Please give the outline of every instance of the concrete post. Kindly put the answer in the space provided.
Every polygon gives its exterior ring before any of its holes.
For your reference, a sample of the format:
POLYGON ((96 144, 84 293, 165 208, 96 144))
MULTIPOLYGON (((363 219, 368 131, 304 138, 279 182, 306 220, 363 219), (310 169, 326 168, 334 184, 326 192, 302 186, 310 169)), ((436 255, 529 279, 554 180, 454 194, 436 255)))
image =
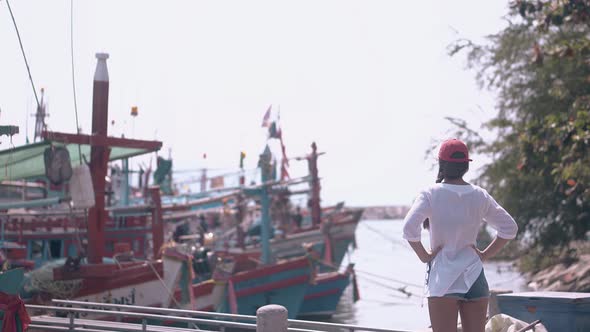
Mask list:
POLYGON ((256 313, 257 319, 257 327, 256 332, 288 332, 288 312, 286 308, 282 306, 278 305, 270 304, 262 307, 258 309, 256 313))

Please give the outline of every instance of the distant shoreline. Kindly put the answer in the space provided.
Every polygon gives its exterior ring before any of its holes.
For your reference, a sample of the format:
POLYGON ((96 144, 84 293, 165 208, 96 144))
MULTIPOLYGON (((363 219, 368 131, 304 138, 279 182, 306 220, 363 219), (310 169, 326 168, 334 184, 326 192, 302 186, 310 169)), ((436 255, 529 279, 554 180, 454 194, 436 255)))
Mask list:
POLYGON ((361 220, 384 220, 399 219, 403 219, 409 210, 409 206, 390 206, 372 206, 358 207, 364 209, 363 216, 362 214, 361 220))

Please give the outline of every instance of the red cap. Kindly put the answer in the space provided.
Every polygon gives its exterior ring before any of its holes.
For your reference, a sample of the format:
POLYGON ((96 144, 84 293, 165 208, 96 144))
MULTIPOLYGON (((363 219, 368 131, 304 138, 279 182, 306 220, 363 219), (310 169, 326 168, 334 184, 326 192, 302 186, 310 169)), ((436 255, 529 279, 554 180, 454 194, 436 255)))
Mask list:
POLYGON ((439 160, 450 162, 466 162, 473 161, 469 158, 469 154, 467 146, 465 143, 458 139, 448 139, 443 142, 440 148, 438 155, 439 160), (464 155, 460 158, 453 158, 452 155, 459 152, 464 155))

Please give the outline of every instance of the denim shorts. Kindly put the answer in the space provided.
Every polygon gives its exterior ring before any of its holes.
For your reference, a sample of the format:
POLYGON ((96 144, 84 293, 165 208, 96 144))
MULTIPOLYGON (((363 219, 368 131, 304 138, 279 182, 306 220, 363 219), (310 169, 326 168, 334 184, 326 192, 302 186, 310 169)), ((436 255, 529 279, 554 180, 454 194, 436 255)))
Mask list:
POLYGON ((443 297, 448 297, 457 298, 458 300, 467 301, 480 299, 489 297, 489 288, 483 269, 482 269, 481 273, 474 283, 468 291, 467 293, 449 293, 444 295, 443 297))

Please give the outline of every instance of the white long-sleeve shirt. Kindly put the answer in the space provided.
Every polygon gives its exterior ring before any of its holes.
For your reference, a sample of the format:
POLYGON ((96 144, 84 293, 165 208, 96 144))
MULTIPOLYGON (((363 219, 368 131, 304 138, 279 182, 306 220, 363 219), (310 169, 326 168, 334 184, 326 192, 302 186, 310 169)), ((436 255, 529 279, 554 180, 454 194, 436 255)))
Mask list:
POLYGON ((476 243, 476 238, 482 222, 485 222, 497 231, 497 236, 504 239, 513 239, 517 232, 517 226, 514 220, 485 190, 475 185, 456 185, 440 183, 435 185, 420 193, 404 220, 403 238, 412 242, 420 241, 423 221, 429 217, 430 244, 433 249, 441 245, 442 249, 432 261, 428 285, 428 296, 441 296, 451 293, 467 293, 482 271, 483 266, 479 257, 471 246, 476 243))

